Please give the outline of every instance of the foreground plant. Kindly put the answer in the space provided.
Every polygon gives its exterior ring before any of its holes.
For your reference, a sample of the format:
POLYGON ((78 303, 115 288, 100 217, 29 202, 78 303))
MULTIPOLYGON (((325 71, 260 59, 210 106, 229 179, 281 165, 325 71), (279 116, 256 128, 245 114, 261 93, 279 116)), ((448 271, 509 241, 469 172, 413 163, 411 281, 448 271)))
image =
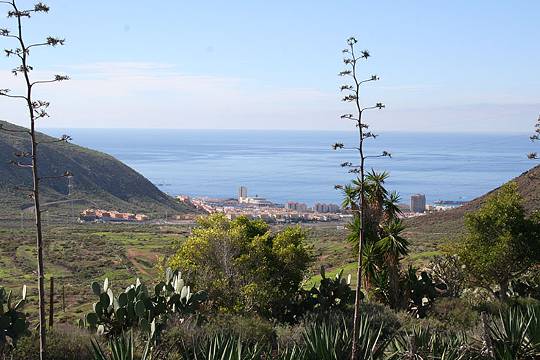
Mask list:
POLYGON ((213 214, 199 219, 192 233, 179 247, 176 253, 169 259, 168 264, 171 268, 182 270, 189 281, 208 292, 211 306, 217 311, 240 314, 255 313, 263 317, 284 322, 294 322, 296 313, 289 308, 295 301, 312 260, 306 241, 307 233, 300 226, 287 227, 279 231, 272 231, 267 223, 262 220, 251 220, 243 216, 230 221, 222 214, 213 214))
MULTIPOLYGON (((359 132, 359 142, 357 147, 350 148, 359 152, 359 163, 355 165, 349 162, 344 162, 341 166, 350 168, 349 172, 357 174, 357 178, 359 185, 359 203, 355 204, 353 209, 357 218, 362 225, 359 232, 359 239, 357 281, 353 323, 353 331, 352 360, 357 359, 356 353, 357 333, 360 319, 360 315, 359 311, 361 299, 362 267, 363 247, 365 243, 366 233, 365 227, 367 216, 365 202, 366 198, 365 169, 367 159, 373 157, 382 157, 391 155, 385 151, 380 155, 370 156, 365 153, 364 144, 365 140, 376 137, 377 136, 368 130, 369 126, 365 122, 362 117, 366 111, 374 109, 381 109, 385 107, 382 103, 378 103, 373 106, 362 107, 360 100, 360 89, 361 85, 368 82, 375 81, 379 79, 377 75, 373 75, 365 79, 359 78, 358 68, 361 61, 366 60, 370 57, 369 51, 363 50, 358 54, 355 47, 357 41, 353 36, 347 40, 348 47, 342 51, 345 54, 344 63, 347 69, 339 73, 340 76, 349 76, 352 80, 352 84, 346 84, 341 87, 341 91, 346 93, 343 99, 344 102, 352 103, 354 108, 355 113, 343 114, 341 118, 353 121, 359 132)), ((345 149, 344 143, 337 143, 333 145, 333 149, 345 149)))
MULTIPOLYGON (((13 32, 5 28, 0 28, 0 36, 15 40, 17 44, 15 48, 5 48, 6 57, 15 57, 19 63, 12 71, 13 75, 23 75, 26 93, 18 95, 11 94, 9 89, 0 89, 0 96, 24 101, 28 110, 29 130, 22 130, 6 129, 0 125, 1 130, 9 132, 20 132, 27 133, 31 142, 30 151, 24 151, 15 155, 21 159, 11 162, 18 167, 32 170, 32 180, 31 197, 34 202, 34 209, 36 233, 37 263, 39 306, 40 359, 45 359, 45 306, 43 241, 40 199, 40 182, 45 179, 58 178, 70 176, 69 172, 56 176, 45 176, 38 171, 39 166, 38 149, 39 141, 36 129, 36 121, 49 116, 47 110, 49 102, 42 100, 34 99, 33 90, 37 85, 68 80, 68 76, 56 75, 50 80, 31 80, 31 73, 35 67, 29 64, 30 51, 39 47, 64 45, 65 40, 48 36, 44 41, 39 43, 27 44, 23 36, 23 19, 28 19, 33 15, 39 13, 46 13, 50 10, 48 6, 40 2, 30 9, 20 9, 17 5, 15 0, 0 2, 9 6, 8 18, 16 18, 16 30, 13 32)), ((67 141, 70 137, 64 136, 57 141, 60 142, 67 141)))
MULTIPOLYGON (((308 360, 336 360, 345 359, 351 354, 353 342, 353 335, 348 329, 348 324, 343 320, 341 321, 328 321, 309 325, 306 329, 303 336, 305 344, 305 351, 303 359, 308 360)), ((386 341, 382 339, 382 324, 379 328, 375 328, 371 323, 368 317, 362 316, 358 325, 356 344, 356 357, 360 360, 375 360, 383 358, 386 341)))
POLYGON ((496 359, 505 360, 515 359, 526 360, 531 360, 540 358, 540 306, 528 306, 524 309, 516 307, 500 313, 499 318, 494 318, 489 326, 492 348, 491 350, 496 359))
POLYGON ((115 295, 109 285, 108 279, 104 280, 103 286, 96 282, 92 283, 92 290, 99 300, 93 304, 93 311, 87 314, 84 320, 80 320, 79 324, 95 331, 99 334, 112 338, 119 336, 126 331, 138 328, 150 338, 155 339, 166 324, 168 318, 174 314, 187 315, 194 313, 206 299, 206 294, 202 292, 192 293, 190 286, 186 285, 180 273, 167 269, 165 276, 165 280, 157 284, 151 291, 137 279, 136 284, 128 286, 123 292, 115 295))
POLYGON ((141 357, 135 357, 136 350, 133 333, 131 332, 121 334, 121 335, 111 338, 108 343, 109 347, 109 352, 105 351, 97 341, 93 340, 91 343, 95 360, 152 360, 151 343, 151 339, 147 340, 145 349, 141 357))
MULTIPOLYGON (((408 254, 409 242, 402 234, 406 228, 400 219, 401 211, 398 206, 400 195, 396 192, 391 192, 386 189, 385 183, 389 176, 387 172, 376 172, 372 170, 365 177, 365 210, 367 215, 364 221, 365 242, 362 253, 363 279, 364 290, 373 295, 377 300, 389 305, 394 308, 398 308, 404 305, 402 294, 399 283, 401 259, 408 254)), ((361 202, 360 191, 360 184, 358 180, 353 180, 351 184, 343 187, 344 196, 343 207, 354 209, 361 202)), ((348 225, 349 235, 347 239, 353 246, 354 252, 359 251, 359 234, 362 229, 361 220, 357 217, 348 225)))
POLYGON ((28 323, 25 314, 21 311, 26 302, 26 286, 23 286, 22 291, 21 298, 15 303, 12 295, 12 291, 7 292, 3 287, 0 287, 0 354, 8 347, 14 346, 19 338, 28 333, 28 323))
POLYGON ((467 350, 467 339, 464 335, 448 334, 441 333, 427 327, 416 327, 409 331, 404 331, 397 334, 388 346, 386 360, 416 359, 429 360, 463 360, 476 358, 476 356, 467 350))

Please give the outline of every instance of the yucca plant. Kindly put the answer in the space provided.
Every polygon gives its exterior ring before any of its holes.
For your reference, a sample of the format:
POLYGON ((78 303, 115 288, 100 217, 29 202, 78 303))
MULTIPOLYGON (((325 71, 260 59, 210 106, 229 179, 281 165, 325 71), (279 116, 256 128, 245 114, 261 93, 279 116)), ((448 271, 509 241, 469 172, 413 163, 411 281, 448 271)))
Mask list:
POLYGON ((273 354, 268 354, 267 357, 268 359, 279 360, 302 360, 306 359, 306 350, 303 348, 295 344, 295 345, 286 348, 282 350, 278 348, 277 354, 271 355, 273 354))
POLYGON ((152 350, 151 345, 152 341, 151 337, 147 342, 144 351, 141 357, 137 358, 135 355, 135 344, 132 332, 130 332, 111 338, 108 343, 110 355, 104 351, 98 342, 94 340, 91 343, 95 360, 151 360, 152 356, 151 354, 152 350))
POLYGON ((436 332, 428 327, 416 327, 409 331, 404 331, 395 336, 390 345, 388 346, 386 360, 414 359, 431 360, 458 360, 473 359, 472 355, 468 353, 466 345, 467 341, 465 334, 458 335, 454 334, 448 334, 436 332))
POLYGON ((195 344, 195 348, 189 349, 186 348, 183 352, 183 358, 187 360, 257 360, 262 359, 263 350, 264 349, 257 344, 251 345, 244 344, 241 338, 231 335, 222 333, 209 338, 207 338, 200 343, 195 344))
MULTIPOLYGON (((340 322, 329 322, 315 323, 308 326, 305 331, 303 337, 305 344, 305 351, 303 359, 308 360, 339 360, 349 358, 352 345, 352 335, 348 329, 348 325, 344 319, 340 322)), ((371 323, 367 317, 362 317, 359 323, 357 345, 358 360, 373 360, 382 359, 386 342, 382 340, 382 324, 378 329, 374 329, 371 323)))
POLYGON ((540 306, 528 306, 524 309, 514 307, 500 313, 497 319, 494 319, 488 327, 492 341, 493 353, 496 359, 507 360, 531 360, 540 358, 540 306))

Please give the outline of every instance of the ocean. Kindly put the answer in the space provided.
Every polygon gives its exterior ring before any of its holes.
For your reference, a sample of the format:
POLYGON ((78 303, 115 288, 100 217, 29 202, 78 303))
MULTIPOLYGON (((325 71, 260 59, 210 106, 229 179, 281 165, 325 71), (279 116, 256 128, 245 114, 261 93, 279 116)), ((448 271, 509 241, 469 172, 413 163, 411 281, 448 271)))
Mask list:
MULTIPOLYGON (((46 133, 53 135, 70 134, 74 143, 111 154, 142 174, 168 194, 225 198, 236 197, 240 186, 247 186, 249 195, 263 197, 278 203, 290 201, 304 202, 311 205, 317 202, 340 203, 342 198, 340 191, 334 189, 334 185, 347 183, 354 177, 339 165, 345 161, 356 162, 357 152, 350 150, 333 151, 330 145, 338 141, 354 147, 357 136, 356 132, 316 131, 196 130, 128 129, 45 129, 46 133)), ((411 194, 424 193, 429 204, 437 200, 470 200, 487 192, 531 168, 535 163, 526 158, 526 154, 538 147, 529 140, 527 134, 462 134, 384 132, 377 139, 366 141, 367 154, 376 155, 385 150, 392 154, 392 158, 368 159, 367 168, 391 173, 386 187, 400 192, 403 202, 408 202, 411 194)))

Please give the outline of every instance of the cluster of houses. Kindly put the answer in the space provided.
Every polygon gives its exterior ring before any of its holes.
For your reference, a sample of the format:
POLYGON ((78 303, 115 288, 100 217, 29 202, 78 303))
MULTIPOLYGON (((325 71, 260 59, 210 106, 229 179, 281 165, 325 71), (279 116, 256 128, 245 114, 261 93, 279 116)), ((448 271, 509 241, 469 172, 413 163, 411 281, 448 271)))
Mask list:
POLYGON ((85 222, 94 222, 98 221, 107 222, 143 222, 148 220, 148 216, 143 214, 122 213, 117 211, 112 211, 97 209, 86 209, 80 213, 79 220, 85 222))

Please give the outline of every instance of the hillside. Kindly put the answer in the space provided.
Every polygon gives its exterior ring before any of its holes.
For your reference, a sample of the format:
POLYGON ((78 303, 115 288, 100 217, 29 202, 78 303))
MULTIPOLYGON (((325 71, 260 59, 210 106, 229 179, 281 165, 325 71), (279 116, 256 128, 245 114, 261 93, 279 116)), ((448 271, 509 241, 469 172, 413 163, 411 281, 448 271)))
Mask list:
MULTIPOLYGON (((406 222, 408 227, 406 235, 416 244, 436 245, 441 243, 445 239, 450 239, 460 235, 463 231, 464 219, 464 214, 477 210, 482 205, 486 197, 498 189, 494 189, 488 193, 469 202, 461 207, 443 212, 428 214, 424 216, 408 219, 406 222)), ((519 190, 524 200, 524 207, 529 212, 540 209, 540 164, 517 177, 513 179, 518 185, 519 190)))
MULTIPOLYGON (((49 207, 56 210, 72 205, 64 200, 74 200, 75 208, 94 207, 158 215, 169 214, 181 214, 193 211, 164 193, 143 176, 110 155, 72 144, 60 143, 49 144, 44 143, 39 145, 40 176, 56 176, 67 171, 73 173, 71 195, 69 196, 68 182, 67 178, 46 180, 42 181, 42 203, 53 203, 49 207)), ((15 158, 15 152, 29 152, 30 145, 27 134, 0 131, 0 218, 20 217, 20 210, 32 204, 23 191, 15 191, 15 187, 31 186, 31 174, 29 169, 18 168, 8 162, 15 158)), ((9 123, 0 121, 4 128, 22 130, 22 128, 9 123)), ((55 139, 43 134, 39 134, 39 141, 49 142, 55 139)))

